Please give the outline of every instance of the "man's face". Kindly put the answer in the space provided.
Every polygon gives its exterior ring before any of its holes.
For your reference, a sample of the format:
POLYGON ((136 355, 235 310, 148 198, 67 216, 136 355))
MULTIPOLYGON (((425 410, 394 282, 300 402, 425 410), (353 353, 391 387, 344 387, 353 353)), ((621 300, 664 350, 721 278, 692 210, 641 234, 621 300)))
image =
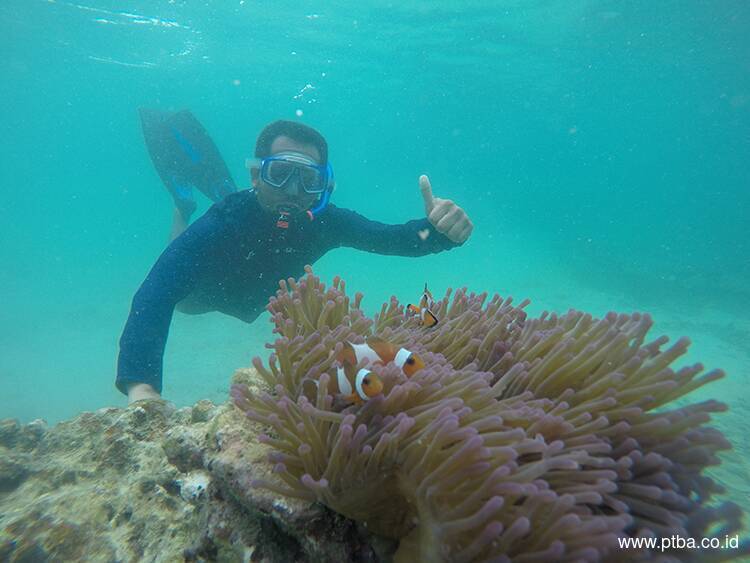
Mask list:
MULTIPOLYGON (((261 205, 265 210, 271 213, 277 213, 280 207, 286 207, 294 214, 306 212, 316 201, 319 195, 306 193, 299 182, 299 174, 294 174, 280 189, 270 185, 261 179, 258 168, 254 166, 251 170, 251 181, 261 205)), ((286 136, 278 136, 271 145, 271 155, 282 153, 297 153, 312 159, 320 165, 321 156, 317 148, 313 145, 300 143, 286 136)))

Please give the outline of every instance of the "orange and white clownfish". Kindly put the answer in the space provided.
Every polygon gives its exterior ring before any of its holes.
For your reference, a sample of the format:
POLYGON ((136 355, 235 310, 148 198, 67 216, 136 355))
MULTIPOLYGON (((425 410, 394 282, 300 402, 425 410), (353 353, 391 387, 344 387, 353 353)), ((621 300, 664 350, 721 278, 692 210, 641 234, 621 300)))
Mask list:
POLYGON ((412 304, 407 304, 407 311, 412 314, 420 317, 420 325, 426 327, 433 327, 438 323, 438 319, 431 310, 434 306, 434 299, 425 282, 424 290, 418 307, 412 304))
MULTIPOLYGON (((383 389, 383 383, 379 376, 364 368, 356 370, 355 365, 345 361, 341 367, 337 368, 336 376, 331 378, 328 385, 328 392, 334 395, 341 395, 348 402, 358 404, 367 401, 381 393, 383 389)), ((319 384, 319 380, 309 379, 304 379, 302 383, 305 396, 314 403, 319 384)))
POLYGON ((356 365, 365 358, 369 360, 370 365, 379 364, 385 365, 393 361, 403 372, 409 378, 425 366, 423 360, 416 354, 404 348, 397 348, 389 342, 377 336, 369 336, 364 344, 353 344, 345 342, 339 360, 356 365))

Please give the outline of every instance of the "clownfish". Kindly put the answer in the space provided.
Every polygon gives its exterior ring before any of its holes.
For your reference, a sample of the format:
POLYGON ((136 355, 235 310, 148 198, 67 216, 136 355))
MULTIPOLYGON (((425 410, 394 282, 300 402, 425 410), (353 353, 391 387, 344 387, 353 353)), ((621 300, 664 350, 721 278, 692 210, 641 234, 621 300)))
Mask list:
POLYGON ((370 365, 378 364, 385 365, 392 362, 403 371, 406 377, 410 377, 425 366, 423 360, 416 354, 404 348, 397 349, 393 344, 377 336, 369 336, 364 344, 352 344, 346 341, 339 360, 356 365, 365 358, 369 360, 370 365))
MULTIPOLYGON (((347 402, 358 404, 367 401, 381 393, 383 389, 383 383, 379 376, 367 369, 362 368, 355 372, 355 365, 345 361, 342 367, 337 368, 336 376, 330 379, 328 390, 332 395, 342 395, 347 402)), ((314 402, 320 382, 313 379, 305 378, 302 382, 303 393, 310 401, 314 402)))
MULTIPOLYGON (((404 348, 397 349, 392 344, 377 336, 367 337, 365 344, 353 344, 347 341, 336 359, 343 365, 336 370, 336 376, 331 379, 327 390, 335 395, 342 395, 346 401, 358 404, 367 401, 381 393, 383 389, 383 383, 380 377, 364 367, 356 371, 356 366, 366 358, 372 365, 376 364, 385 365, 392 362, 401 369, 406 376, 410 377, 425 366, 421 357, 404 348)), ((302 381, 304 395, 312 402, 315 400, 319 384, 317 380, 307 378, 302 381)))
POLYGON ((438 319, 431 310, 434 306, 434 299, 425 282, 424 290, 418 307, 412 304, 407 304, 407 311, 412 314, 420 317, 420 325, 428 328, 433 327, 438 324, 438 319))

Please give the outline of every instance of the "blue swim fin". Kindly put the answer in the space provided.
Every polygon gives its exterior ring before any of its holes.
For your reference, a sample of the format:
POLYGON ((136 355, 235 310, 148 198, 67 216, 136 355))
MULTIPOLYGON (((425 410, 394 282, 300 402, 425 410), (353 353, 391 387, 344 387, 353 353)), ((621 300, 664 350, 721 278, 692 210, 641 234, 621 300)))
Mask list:
POLYGON ((196 204, 193 195, 193 189, 197 189, 214 202, 219 201, 225 196, 238 190, 221 155, 207 132, 190 111, 185 110, 173 113, 140 108, 139 111, 145 142, 152 161, 162 181, 172 196, 176 206, 186 221, 195 210, 196 204))

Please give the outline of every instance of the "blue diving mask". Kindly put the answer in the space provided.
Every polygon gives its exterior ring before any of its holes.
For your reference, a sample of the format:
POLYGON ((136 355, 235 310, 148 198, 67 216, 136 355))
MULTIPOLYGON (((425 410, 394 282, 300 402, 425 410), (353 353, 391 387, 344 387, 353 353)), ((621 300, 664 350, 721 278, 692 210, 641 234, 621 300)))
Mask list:
POLYGON ((284 189, 294 177, 299 185, 306 193, 320 196, 315 205, 306 212, 311 219, 325 208, 329 202, 331 193, 335 185, 333 170, 330 162, 320 165, 314 160, 302 154, 294 152, 281 152, 262 159, 248 159, 245 164, 249 168, 258 168, 260 179, 266 184, 278 189, 284 189))
POLYGON ((298 153, 280 153, 261 159, 259 163, 260 177, 265 183, 273 187, 281 189, 295 176, 303 190, 309 194, 321 194, 327 190, 333 177, 331 164, 319 165, 313 160, 298 153))

